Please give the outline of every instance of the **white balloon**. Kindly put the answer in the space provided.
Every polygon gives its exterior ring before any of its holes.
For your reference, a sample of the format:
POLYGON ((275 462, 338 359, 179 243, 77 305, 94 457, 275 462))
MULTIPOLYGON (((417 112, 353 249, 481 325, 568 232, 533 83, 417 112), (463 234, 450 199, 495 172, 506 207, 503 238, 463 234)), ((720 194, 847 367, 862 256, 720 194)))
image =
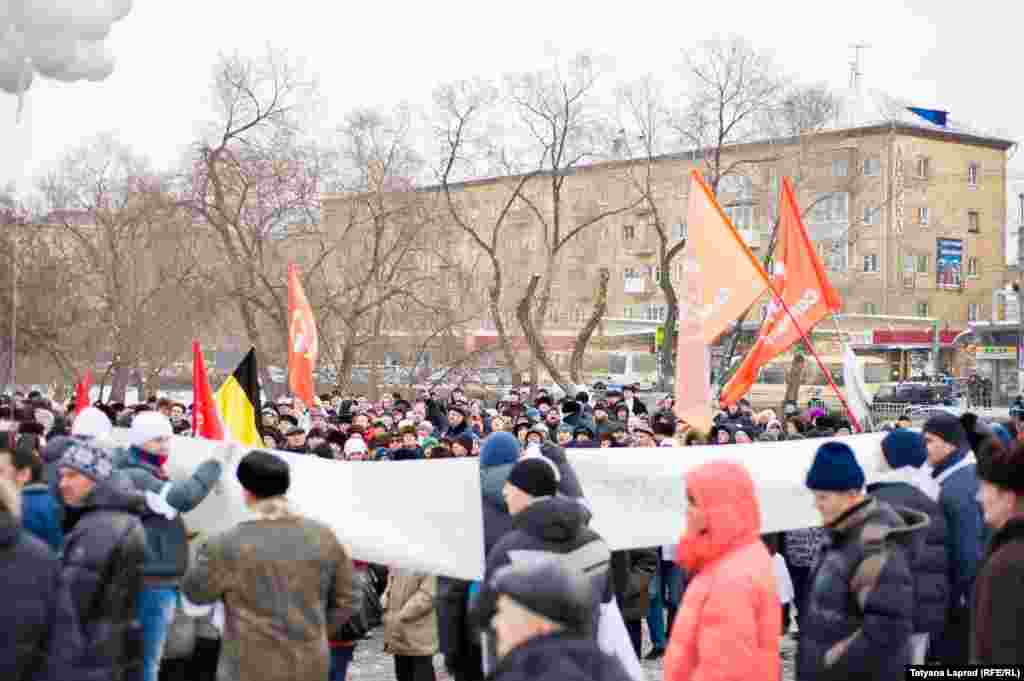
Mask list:
POLYGON ((15 94, 22 93, 30 87, 36 75, 65 82, 81 80, 100 81, 110 76, 114 68, 114 58, 104 42, 109 35, 112 25, 126 17, 132 8, 133 0, 0 0, 0 90, 15 94))

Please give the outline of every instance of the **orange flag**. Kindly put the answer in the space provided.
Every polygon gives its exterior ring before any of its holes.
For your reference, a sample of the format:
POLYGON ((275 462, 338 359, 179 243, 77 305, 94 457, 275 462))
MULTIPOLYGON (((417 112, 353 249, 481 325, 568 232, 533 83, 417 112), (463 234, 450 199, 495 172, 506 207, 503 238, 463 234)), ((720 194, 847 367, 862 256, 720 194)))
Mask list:
POLYGON ((694 428, 707 432, 712 424, 709 347, 722 332, 766 291, 769 285, 767 275, 717 203, 711 191, 698 173, 692 170, 688 212, 689 236, 683 258, 676 368, 675 414, 694 428))
POLYGON ((829 315, 841 311, 841 299, 829 280, 803 223, 790 181, 785 177, 781 192, 779 233, 772 279, 772 285, 777 295, 782 298, 792 314, 792 320, 778 300, 773 300, 761 332, 754 346, 722 392, 720 400, 728 405, 737 402, 756 381, 760 368, 786 351, 815 325, 829 315))
POLYGON ((193 436, 213 440, 224 440, 224 430, 218 412, 212 389, 209 383, 203 352, 198 341, 193 341, 193 411, 192 418, 193 436))
POLYGON ((317 361, 318 351, 318 334, 312 310, 306 297, 299 278, 295 264, 289 264, 289 345, 288 364, 289 386, 293 394, 301 399, 310 408, 314 402, 314 386, 312 373, 317 361))
POLYGON ((701 289, 700 306, 694 313, 703 321, 703 333, 706 344, 710 345, 769 288, 768 276, 721 208, 701 176, 694 169, 691 173, 691 185, 688 210, 688 233, 686 252, 693 256, 701 289))

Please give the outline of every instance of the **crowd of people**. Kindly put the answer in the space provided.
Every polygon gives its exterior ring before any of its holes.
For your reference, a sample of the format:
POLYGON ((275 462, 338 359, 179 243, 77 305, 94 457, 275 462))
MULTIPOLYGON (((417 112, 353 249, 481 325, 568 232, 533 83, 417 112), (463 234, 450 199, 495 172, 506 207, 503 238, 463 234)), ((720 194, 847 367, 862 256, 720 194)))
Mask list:
POLYGON ((541 679, 641 680, 640 658, 664 658, 665 680, 780 678, 780 640, 787 632, 797 639, 797 679, 902 679, 906 664, 1021 664, 1024 653, 1024 413, 1001 423, 937 413, 918 430, 905 418, 888 428, 874 462, 866 468, 838 436, 850 434, 850 424, 820 409, 755 412, 745 401, 722 408, 709 432, 699 432, 675 417, 670 396, 648 408, 634 386, 597 397, 583 392, 558 400, 545 392, 513 391, 489 409, 455 389, 445 399, 426 391, 411 399, 322 395, 313 406, 282 397, 259 414, 264 447, 245 454, 235 472, 254 518, 220 535, 204 536, 182 518, 214 491, 227 466, 213 457, 183 480, 166 474, 173 436, 191 434, 190 406, 157 397, 135 406, 97 403, 79 411, 34 394, 5 397, 0 408, 0 509, 1 597, 0 679, 169 680, 183 679, 336 681, 345 678, 355 650, 379 617, 398 681, 433 681, 437 653, 454 681, 541 679), (295 513, 288 500, 291 473, 285 460, 266 450, 282 450, 341 461, 395 461, 473 457, 479 460, 486 561, 479 583, 355 561, 329 527, 295 513), (725 446, 822 438, 805 480, 822 526, 764 535, 754 482, 745 467, 722 459, 694 467, 685 476, 686 528, 677 543, 615 552, 592 527, 590 505, 564 451, 577 448, 725 446), (113 427, 125 428, 125 446, 113 445, 113 427))

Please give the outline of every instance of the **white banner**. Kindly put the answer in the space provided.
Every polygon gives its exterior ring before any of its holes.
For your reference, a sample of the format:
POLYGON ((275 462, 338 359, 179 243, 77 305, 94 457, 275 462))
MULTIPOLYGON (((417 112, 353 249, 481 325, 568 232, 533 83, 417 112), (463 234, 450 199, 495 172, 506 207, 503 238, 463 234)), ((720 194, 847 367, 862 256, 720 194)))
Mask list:
MULTIPOLYGON (((313 456, 274 452, 291 463, 291 486, 287 497, 296 511, 329 525, 358 560, 474 580, 482 574, 484 565, 482 516, 478 462, 474 459, 396 462, 336 462, 313 456)), ((216 489, 195 509, 183 516, 189 528, 209 533, 221 532, 254 517, 244 505, 241 486, 236 476, 238 462, 246 449, 214 441, 175 437, 166 469, 173 480, 185 478, 204 461, 214 456, 227 464, 216 489)))
MULTIPOLYGON (((276 452, 291 463, 292 484, 288 496, 296 510, 331 526, 357 559, 467 579, 480 579, 484 567, 482 513, 477 459, 394 462, 335 462, 313 456, 276 452)), ((593 516, 592 526, 615 550, 675 544, 683 531, 685 506, 683 476, 688 469, 710 460, 732 460, 746 465, 755 482, 761 508, 763 533, 815 526, 821 521, 803 481, 822 439, 789 442, 681 448, 567 450, 567 454, 579 478, 593 516)), ((242 501, 242 491, 235 474, 242 449, 224 443, 175 437, 167 470, 174 480, 187 476, 204 460, 215 456, 228 464, 219 484, 206 500, 184 518, 191 529, 218 533, 252 517, 242 501)), ((870 481, 883 433, 838 438, 852 446, 870 481)))
MULTIPOLYGON (((567 454, 579 478, 593 516, 591 526, 609 543, 613 550, 676 544, 684 528, 686 500, 683 478, 686 471, 707 461, 726 460, 741 463, 750 471, 755 484, 761 511, 762 532, 767 533, 821 525, 821 519, 813 504, 813 494, 803 486, 815 453, 825 440, 812 439, 798 441, 739 445, 644 449, 567 450, 567 454)), ((850 445, 869 478, 874 469, 883 433, 836 438, 850 445)))

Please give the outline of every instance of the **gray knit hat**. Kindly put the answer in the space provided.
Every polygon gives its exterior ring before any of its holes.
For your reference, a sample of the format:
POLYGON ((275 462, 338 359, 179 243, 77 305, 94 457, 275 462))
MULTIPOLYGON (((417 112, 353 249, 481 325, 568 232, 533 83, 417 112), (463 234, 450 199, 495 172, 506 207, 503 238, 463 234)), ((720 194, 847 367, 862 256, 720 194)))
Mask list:
POLYGON ((95 481, 107 480, 112 474, 114 469, 112 452, 108 448, 100 446, 90 441, 84 441, 75 439, 64 451, 59 461, 58 467, 73 469, 95 481))

